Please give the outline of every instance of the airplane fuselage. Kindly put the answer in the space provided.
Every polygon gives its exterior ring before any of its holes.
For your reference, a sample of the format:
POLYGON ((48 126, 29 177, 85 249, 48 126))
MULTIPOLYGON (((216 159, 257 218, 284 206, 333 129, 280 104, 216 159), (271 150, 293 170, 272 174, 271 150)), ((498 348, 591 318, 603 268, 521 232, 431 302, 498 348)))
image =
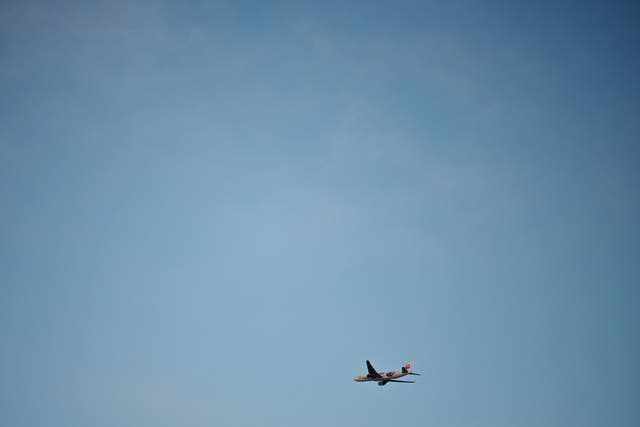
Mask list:
POLYGON ((354 377, 354 381, 359 382, 374 381, 378 382, 384 380, 397 379, 405 376, 409 374, 401 371, 390 371, 386 372, 379 372, 379 378, 371 374, 365 374, 354 377))
POLYGON ((414 381, 399 380, 399 378, 409 375, 421 375, 416 373, 411 372, 411 367, 412 361, 408 363, 399 371, 377 372, 368 359, 366 362, 368 373, 354 377, 354 381, 359 382, 375 381, 379 386, 383 386, 390 382, 399 383, 413 383, 414 381))

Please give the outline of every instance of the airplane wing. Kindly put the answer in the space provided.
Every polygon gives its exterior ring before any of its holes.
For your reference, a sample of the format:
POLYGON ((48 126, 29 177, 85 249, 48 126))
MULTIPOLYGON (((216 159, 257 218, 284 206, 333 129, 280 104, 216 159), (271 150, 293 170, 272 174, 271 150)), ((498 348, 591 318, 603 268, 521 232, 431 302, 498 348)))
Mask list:
POLYGON ((415 381, 396 380, 390 379, 389 380, 385 380, 385 382, 389 382, 404 383, 415 383, 415 381))
POLYGON ((369 361, 368 359, 366 362, 366 363, 369 374, 369 377, 374 378, 381 378, 381 376, 373 367, 369 361))

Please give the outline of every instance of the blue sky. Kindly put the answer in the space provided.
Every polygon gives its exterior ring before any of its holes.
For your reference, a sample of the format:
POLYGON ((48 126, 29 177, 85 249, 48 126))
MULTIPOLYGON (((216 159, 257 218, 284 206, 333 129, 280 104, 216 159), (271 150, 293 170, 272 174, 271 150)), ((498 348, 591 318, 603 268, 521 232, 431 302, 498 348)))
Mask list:
POLYGON ((0 424, 15 426, 329 426, 486 426, 635 426, 639 424, 639 239, 640 81, 638 7, 629 2, 376 2, 137 2, 5 1, 0 6, 0 308, 0 424), (365 371, 365 358, 382 370, 396 369, 412 358, 422 375, 414 385, 357 384, 351 378, 365 371))

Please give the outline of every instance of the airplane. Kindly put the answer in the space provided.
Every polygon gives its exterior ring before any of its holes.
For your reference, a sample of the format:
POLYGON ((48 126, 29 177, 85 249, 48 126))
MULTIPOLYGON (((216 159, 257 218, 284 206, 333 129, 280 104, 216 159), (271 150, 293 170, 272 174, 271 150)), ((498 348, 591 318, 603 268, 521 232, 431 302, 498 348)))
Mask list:
POLYGON ((413 361, 408 362, 406 365, 402 367, 401 371, 378 372, 374 369, 369 360, 366 360, 367 370, 368 368, 368 374, 359 375, 354 378, 354 381, 358 382, 377 381, 379 386, 385 386, 388 382, 405 383, 414 383, 415 381, 398 380, 398 379, 407 375, 420 375, 420 374, 411 372, 411 366, 413 361))

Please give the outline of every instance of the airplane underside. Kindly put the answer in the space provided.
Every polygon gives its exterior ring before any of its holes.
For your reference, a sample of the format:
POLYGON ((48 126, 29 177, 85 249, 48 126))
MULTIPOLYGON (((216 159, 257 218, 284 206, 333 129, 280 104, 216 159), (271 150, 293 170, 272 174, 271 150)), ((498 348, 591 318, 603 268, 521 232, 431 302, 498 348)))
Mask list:
POLYGON ((389 380, 381 380, 376 383, 380 386, 383 386, 387 384, 388 382, 405 383, 415 383, 415 381, 411 381, 399 380, 387 379, 389 380))

